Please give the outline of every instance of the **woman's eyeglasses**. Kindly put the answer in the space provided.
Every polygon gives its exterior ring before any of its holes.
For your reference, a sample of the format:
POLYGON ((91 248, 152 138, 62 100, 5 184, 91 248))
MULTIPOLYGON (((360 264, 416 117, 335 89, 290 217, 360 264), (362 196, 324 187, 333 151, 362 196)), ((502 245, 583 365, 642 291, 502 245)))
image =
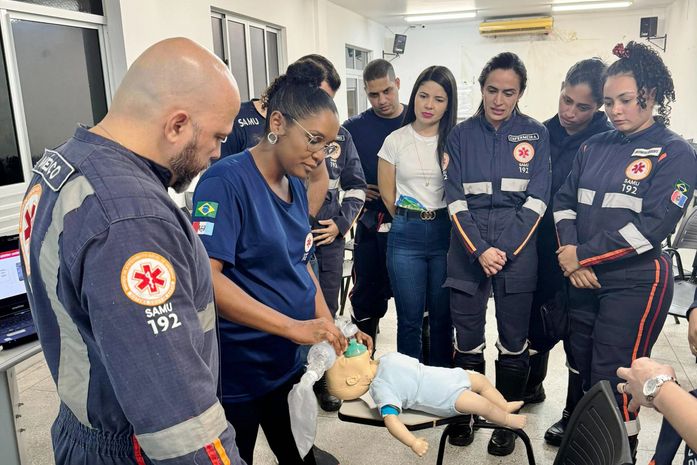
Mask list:
POLYGON ((288 115, 284 115, 289 118, 299 127, 306 133, 308 140, 307 146, 309 151, 316 152, 323 149, 325 157, 331 156, 338 148, 338 144, 331 142, 328 144, 324 144, 321 136, 314 135, 301 125, 296 119, 288 115))

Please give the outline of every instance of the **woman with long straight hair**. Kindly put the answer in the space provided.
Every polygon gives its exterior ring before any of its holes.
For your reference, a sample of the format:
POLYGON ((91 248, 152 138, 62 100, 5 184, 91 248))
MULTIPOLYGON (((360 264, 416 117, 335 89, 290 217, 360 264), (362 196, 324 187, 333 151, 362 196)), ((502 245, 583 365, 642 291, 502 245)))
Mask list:
MULTIPOLYGON (((521 400, 528 375, 528 327, 532 300, 537 281, 536 229, 547 208, 550 185, 549 133, 542 124, 519 112, 518 103, 526 88, 527 74, 525 66, 517 55, 506 51, 494 57, 486 64, 479 78, 482 94, 482 103, 474 116, 456 126, 448 138, 446 152, 450 160, 447 168, 446 197, 453 226, 448 261, 448 277, 446 284, 450 289, 450 305, 455 334, 455 366, 484 373, 485 323, 487 302, 493 287, 499 338, 496 344, 499 355, 496 364, 496 387, 509 402, 521 400)), ((488 447, 489 454, 501 456, 513 453, 516 436, 505 430, 495 430, 488 447)), ((449 438, 452 445, 469 445, 472 441, 472 429, 464 424, 449 438)))
POLYGON ((395 298, 398 321, 397 334, 397 348, 399 352, 423 360, 422 327, 424 312, 429 311, 430 343, 429 359, 423 362, 436 366, 452 366, 452 342, 448 290, 442 287, 446 278, 447 255, 451 223, 448 217, 444 193, 443 171, 447 165, 445 143, 448 133, 456 124, 457 101, 456 82, 450 70, 442 66, 430 66, 419 75, 413 88, 403 126, 387 137, 378 155, 378 183, 382 199, 393 218, 387 246, 387 266, 395 298))

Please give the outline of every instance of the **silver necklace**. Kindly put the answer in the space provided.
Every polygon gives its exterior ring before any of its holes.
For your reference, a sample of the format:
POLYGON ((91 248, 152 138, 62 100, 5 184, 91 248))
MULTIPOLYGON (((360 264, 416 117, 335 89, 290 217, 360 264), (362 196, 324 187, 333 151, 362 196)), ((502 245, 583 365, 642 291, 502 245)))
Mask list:
POLYGON ((418 147, 418 142, 416 136, 416 131, 413 126, 411 127, 412 133, 412 137, 417 158, 419 163, 420 169, 425 180, 425 186, 428 187, 430 186, 430 176, 426 176, 426 170, 424 170, 422 161, 418 147))
POLYGON ((98 124, 94 127, 97 127, 107 135, 108 135, 110 139, 120 145, 122 145, 103 125, 99 124, 98 124))

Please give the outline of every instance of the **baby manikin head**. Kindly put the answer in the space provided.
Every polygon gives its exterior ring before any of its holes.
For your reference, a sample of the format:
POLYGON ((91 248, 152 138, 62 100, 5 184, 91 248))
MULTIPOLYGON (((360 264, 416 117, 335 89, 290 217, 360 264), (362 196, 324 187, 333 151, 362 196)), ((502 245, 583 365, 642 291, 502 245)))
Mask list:
POLYGON ((367 392, 374 377, 377 371, 378 362, 370 359, 370 353, 367 351, 357 356, 347 357, 343 355, 338 358, 335 363, 326 373, 327 386, 330 394, 342 400, 352 400, 360 397, 367 392))

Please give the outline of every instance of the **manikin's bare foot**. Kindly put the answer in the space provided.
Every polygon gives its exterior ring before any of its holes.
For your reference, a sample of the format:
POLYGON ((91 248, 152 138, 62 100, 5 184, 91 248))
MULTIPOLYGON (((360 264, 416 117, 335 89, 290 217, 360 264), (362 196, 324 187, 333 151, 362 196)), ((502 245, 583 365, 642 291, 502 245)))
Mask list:
POLYGON ((509 412, 510 413, 516 412, 521 409, 524 403, 523 401, 513 401, 511 402, 507 402, 507 407, 506 405, 505 411, 509 412))
POLYGON ((506 417, 505 427, 506 426, 513 429, 520 429, 524 428, 527 422, 527 418, 525 415, 513 414, 508 414, 506 417))

